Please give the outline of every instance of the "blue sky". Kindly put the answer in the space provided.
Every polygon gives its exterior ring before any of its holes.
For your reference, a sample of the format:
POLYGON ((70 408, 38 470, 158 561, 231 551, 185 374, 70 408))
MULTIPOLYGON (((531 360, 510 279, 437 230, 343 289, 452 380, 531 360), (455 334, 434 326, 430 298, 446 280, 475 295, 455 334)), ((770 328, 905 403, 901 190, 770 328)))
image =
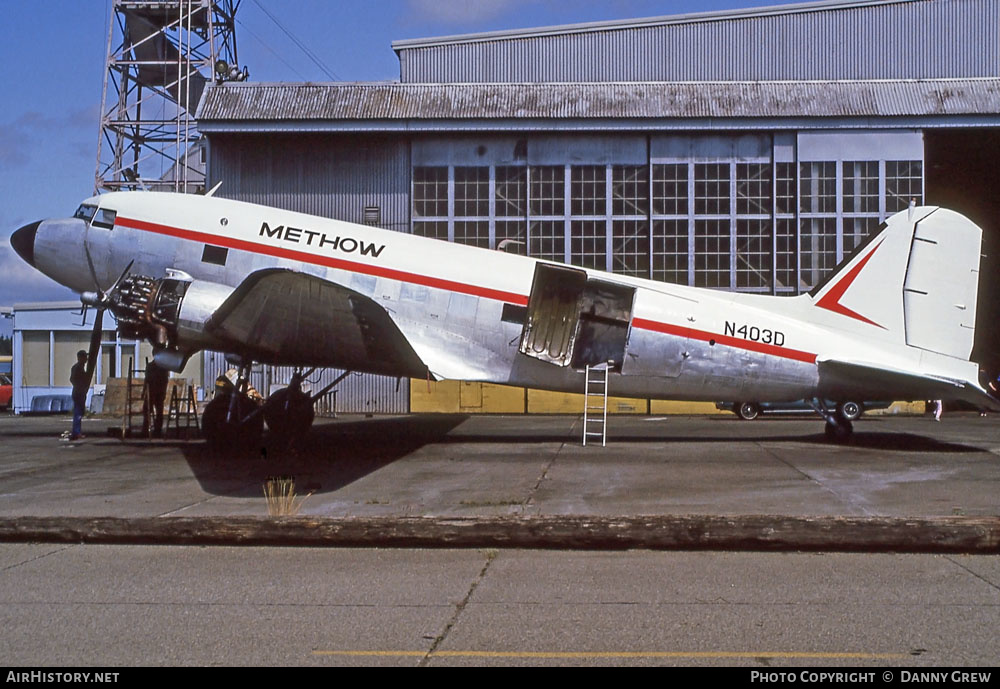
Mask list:
MULTIPOLYGON (((76 299, 73 294, 21 262, 8 246, 10 232, 37 219, 70 215, 80 200, 93 193, 110 0, 0 0, 5 20, 5 39, 0 45, 0 85, 4 98, 0 121, 0 305, 54 299, 76 299)), ((391 47, 392 40, 593 21, 645 17, 778 4, 782 1, 758 2, 736 0, 243 0, 237 15, 237 42, 240 62, 249 67, 251 81, 330 81, 329 77, 304 54, 260 8, 266 8, 331 70, 339 81, 398 80, 398 61, 391 47)), ((9 325, 0 322, 0 333, 9 332, 9 325)))

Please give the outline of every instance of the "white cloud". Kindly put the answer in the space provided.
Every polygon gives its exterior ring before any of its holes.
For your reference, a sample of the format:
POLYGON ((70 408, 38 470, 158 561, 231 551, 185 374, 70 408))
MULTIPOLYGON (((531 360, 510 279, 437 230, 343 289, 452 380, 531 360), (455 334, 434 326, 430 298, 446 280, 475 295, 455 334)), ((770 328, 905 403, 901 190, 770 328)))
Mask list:
MULTIPOLYGON (((99 110, 96 106, 78 109, 56 117, 49 116, 37 111, 22 112, 15 120, 0 125, 0 163, 6 167, 22 167, 30 161, 31 156, 38 146, 38 139, 49 137, 55 132, 63 132, 67 130, 82 131, 89 128, 95 128, 99 118, 99 110)), ((84 151, 77 147, 76 154, 80 156, 91 154, 89 150, 84 151)))
POLYGON ((511 12, 525 0, 408 0, 410 11, 423 20, 448 24, 465 25, 474 25, 480 22, 487 21, 511 12))
POLYGON ((78 299, 76 294, 67 288, 60 285, 23 261, 9 245, 7 239, 2 239, 0 247, 0 305, 9 306, 19 302, 62 301, 78 299))

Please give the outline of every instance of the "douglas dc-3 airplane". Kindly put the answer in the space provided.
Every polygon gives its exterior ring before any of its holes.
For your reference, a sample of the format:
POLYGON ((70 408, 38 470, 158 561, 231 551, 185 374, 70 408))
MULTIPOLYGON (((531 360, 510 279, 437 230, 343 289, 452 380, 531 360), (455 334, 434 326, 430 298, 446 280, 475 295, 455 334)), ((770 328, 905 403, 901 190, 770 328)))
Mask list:
MULTIPOLYGON (((611 394, 659 399, 774 401, 812 399, 831 439, 844 440, 853 432, 851 422, 822 400, 893 399, 946 399, 1000 411, 1000 402, 979 386, 978 365, 969 361, 974 339, 982 230, 963 216, 939 207, 914 207, 893 216, 814 291, 793 298, 713 291, 607 273, 214 197, 147 192, 115 192, 86 199, 72 218, 39 221, 16 230, 10 241, 17 254, 44 274, 80 293, 83 303, 99 308, 94 341, 99 343, 103 310, 111 310, 125 335, 150 339, 156 364, 176 372, 201 348, 225 352, 245 369, 253 362, 309 367, 330 367, 402 377, 494 382, 560 391, 583 392, 585 366, 607 364, 611 394)), ((260 434, 263 415, 273 431, 301 433, 312 422, 312 399, 302 391, 298 374, 285 394, 274 396, 258 414, 241 391, 214 400, 203 415, 206 434, 220 444, 260 434)))

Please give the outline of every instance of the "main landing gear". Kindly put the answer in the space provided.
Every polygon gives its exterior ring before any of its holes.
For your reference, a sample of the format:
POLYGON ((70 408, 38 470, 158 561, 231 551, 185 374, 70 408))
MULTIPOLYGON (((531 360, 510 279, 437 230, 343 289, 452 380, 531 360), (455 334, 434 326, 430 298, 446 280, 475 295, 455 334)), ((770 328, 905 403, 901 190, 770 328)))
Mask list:
POLYGON ((853 422, 861 413, 850 403, 844 404, 837 404, 833 410, 828 409, 822 400, 814 399, 811 403, 813 407, 826 421, 825 434, 828 441, 836 443, 845 443, 850 441, 853 435, 853 422))
POLYGON ((217 379, 214 398, 207 404, 202 416, 202 430, 210 447, 217 451, 228 452, 248 449, 259 444, 263 433, 264 417, 262 413, 263 402, 260 396, 249 384, 250 365, 241 365, 238 370, 237 379, 234 383, 228 376, 221 376, 217 379))
POLYGON ((314 420, 314 402, 343 380, 351 371, 346 371, 317 393, 311 395, 302 390, 302 383, 315 369, 304 372, 297 369, 286 387, 272 395, 265 401, 249 384, 250 364, 240 364, 235 383, 227 376, 221 376, 216 383, 215 397, 205 408, 202 418, 202 427, 209 446, 220 452, 245 451, 261 445, 265 420, 271 436, 278 446, 286 449, 308 432, 314 420))

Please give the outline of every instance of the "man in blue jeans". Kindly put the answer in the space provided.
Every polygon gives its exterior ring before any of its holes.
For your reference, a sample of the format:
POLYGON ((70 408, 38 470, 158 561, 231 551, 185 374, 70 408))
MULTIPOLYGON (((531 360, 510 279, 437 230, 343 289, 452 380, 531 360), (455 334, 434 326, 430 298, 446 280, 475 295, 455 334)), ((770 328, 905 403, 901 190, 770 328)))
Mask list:
POLYGON ((70 381, 72 386, 73 414, 73 423, 70 440, 77 440, 85 437, 81 431, 81 424, 86 404, 87 395, 90 385, 90 381, 86 371, 88 356, 87 351, 81 350, 77 354, 77 362, 71 369, 70 381))

